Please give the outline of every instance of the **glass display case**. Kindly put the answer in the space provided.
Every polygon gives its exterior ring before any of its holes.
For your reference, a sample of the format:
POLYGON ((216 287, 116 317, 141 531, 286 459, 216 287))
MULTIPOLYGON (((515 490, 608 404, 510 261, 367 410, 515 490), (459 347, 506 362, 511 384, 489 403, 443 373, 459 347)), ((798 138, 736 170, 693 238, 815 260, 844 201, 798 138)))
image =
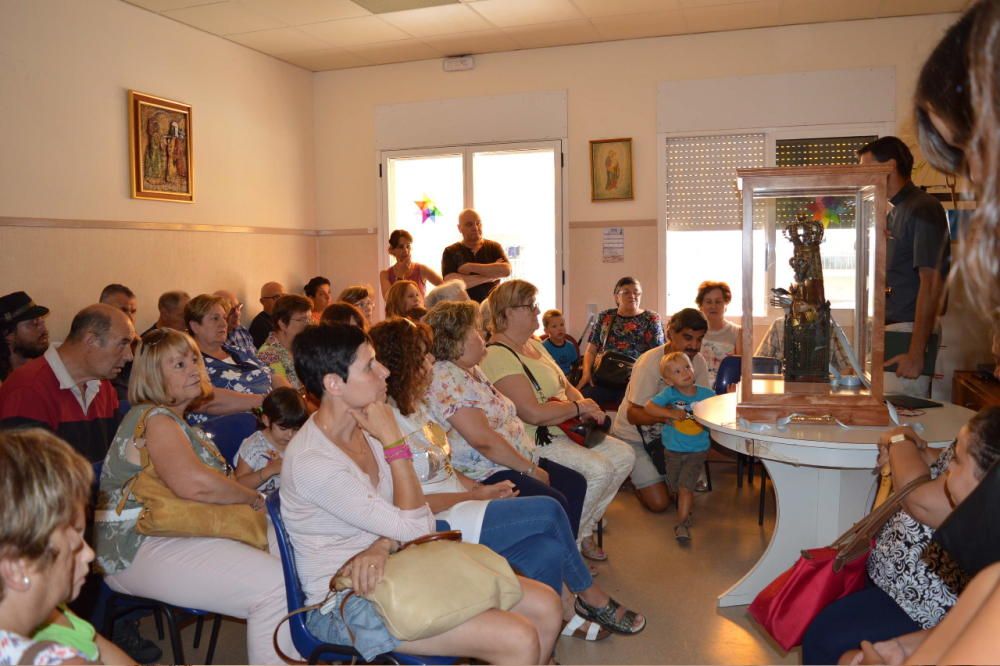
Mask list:
POLYGON ((737 414, 750 421, 783 423, 792 420, 838 423, 845 425, 888 425, 889 417, 883 396, 883 379, 887 188, 890 165, 738 169, 743 205, 742 243, 743 297, 741 382, 737 414), (763 277, 770 287, 768 324, 754 326, 753 285, 763 277), (753 245, 763 237, 766 246, 763 253, 753 245))

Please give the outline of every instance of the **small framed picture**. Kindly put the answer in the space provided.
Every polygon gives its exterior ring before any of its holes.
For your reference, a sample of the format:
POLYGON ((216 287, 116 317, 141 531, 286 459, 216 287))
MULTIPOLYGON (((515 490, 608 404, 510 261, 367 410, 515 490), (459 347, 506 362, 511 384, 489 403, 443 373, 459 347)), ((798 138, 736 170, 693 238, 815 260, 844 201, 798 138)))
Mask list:
POLYGON ((629 200, 634 199, 633 180, 632 138, 618 138, 616 139, 594 140, 590 141, 590 157, 592 196, 592 201, 629 200))
POLYGON ((131 178, 131 193, 133 198, 193 203, 192 114, 189 105, 130 90, 128 94, 129 114, 129 135, 131 178))

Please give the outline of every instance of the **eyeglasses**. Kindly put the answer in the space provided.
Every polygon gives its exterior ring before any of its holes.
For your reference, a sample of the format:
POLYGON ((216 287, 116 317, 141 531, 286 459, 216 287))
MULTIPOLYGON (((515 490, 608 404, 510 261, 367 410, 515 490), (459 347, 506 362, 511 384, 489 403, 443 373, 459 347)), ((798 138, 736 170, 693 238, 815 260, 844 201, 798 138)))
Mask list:
POLYGON ((537 312, 541 312, 537 302, 532 302, 534 303, 517 305, 509 306, 513 309, 520 308, 527 308, 531 310, 537 312))
POLYGON ((311 320, 307 315, 303 317, 291 317, 289 321, 305 324, 309 324, 311 320))

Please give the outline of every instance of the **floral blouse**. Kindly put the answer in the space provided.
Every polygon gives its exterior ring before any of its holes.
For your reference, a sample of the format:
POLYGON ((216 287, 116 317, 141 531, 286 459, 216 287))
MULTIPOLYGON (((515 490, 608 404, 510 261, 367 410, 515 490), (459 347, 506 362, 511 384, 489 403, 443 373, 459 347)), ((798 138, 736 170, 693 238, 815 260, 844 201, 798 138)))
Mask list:
POLYGON ((525 457, 534 460, 534 441, 529 438, 512 402, 505 396, 497 391, 478 367, 474 367, 469 373, 450 361, 439 361, 434 364, 432 381, 425 398, 430 415, 446 432, 452 448, 452 463, 454 468, 474 480, 479 481, 507 468, 488 459, 472 446, 448 421, 461 408, 479 408, 486 417, 490 427, 501 435, 525 457))
POLYGON ((636 360, 643 352, 661 345, 665 342, 661 318, 655 311, 647 310, 635 316, 623 316, 618 314, 616 307, 601 312, 589 338, 589 342, 597 347, 599 353, 608 350, 620 351, 636 360))
POLYGON ((0 629, 0 666, 5 666, 26 663, 41 665, 52 665, 61 664, 66 661, 86 659, 86 657, 73 648, 46 641, 37 642, 10 631, 0 629))
MULTIPOLYGON (((957 595, 964 587, 967 580, 938 544, 932 543, 934 529, 920 522, 901 509, 888 520, 877 537, 867 562, 868 573, 874 584, 888 594, 911 619, 926 629, 936 626, 956 601, 957 595)), ((929 468, 934 479, 948 468, 954 452, 954 445, 945 450, 929 468)))
MULTIPOLYGON (((214 387, 248 394, 267 395, 272 389, 272 370, 261 362, 256 356, 252 356, 234 347, 223 345, 222 350, 229 355, 232 362, 226 362, 207 354, 202 354, 209 380, 214 387)), ((193 425, 203 424, 212 417, 206 413, 192 412, 187 415, 187 421, 193 425)))
POLYGON ((300 391, 302 384, 297 376, 291 351, 279 342, 272 331, 257 353, 259 360, 266 365, 276 374, 285 377, 293 388, 300 391))

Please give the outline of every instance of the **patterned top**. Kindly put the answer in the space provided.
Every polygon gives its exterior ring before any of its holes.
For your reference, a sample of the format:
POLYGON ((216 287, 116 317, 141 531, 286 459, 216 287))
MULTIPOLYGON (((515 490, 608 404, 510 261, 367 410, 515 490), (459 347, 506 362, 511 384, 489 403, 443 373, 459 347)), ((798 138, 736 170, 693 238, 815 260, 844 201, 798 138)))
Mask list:
POLYGON ((274 332, 271 332, 257 353, 258 359, 269 367, 276 375, 285 377, 291 386, 298 391, 302 388, 302 384, 297 375, 291 351, 278 341, 274 332))
MULTIPOLYGON (((964 587, 967 581, 959 569, 938 545, 932 542, 933 529, 917 520, 901 509, 888 520, 877 537, 867 563, 868 574, 874 583, 891 597, 911 619, 926 629, 936 626, 956 601, 957 595, 964 587)), ((954 452, 954 445, 945 450, 929 468, 934 479, 948 468, 954 452)))
POLYGON ((647 310, 637 315, 627 316, 618 315, 616 307, 601 312, 588 341, 598 347, 598 351, 613 350, 624 353, 635 360, 644 352, 661 345, 665 342, 661 318, 655 311, 647 310))
MULTIPOLYGON (((132 442, 140 418, 149 409, 147 420, 162 413, 175 420, 182 428, 198 458, 205 464, 221 472, 226 473, 225 461, 212 442, 164 407, 140 404, 132 407, 122 420, 103 465, 95 513, 96 568, 106 574, 111 574, 127 569, 131 564, 145 537, 134 529, 143 506, 131 494, 125 501, 123 510, 120 514, 116 510, 123 494, 122 488, 130 479, 141 471, 141 467, 127 460, 128 445, 132 442)), ((144 445, 144 439, 136 442, 137 449, 144 445)))
POLYGON ((708 386, 714 386, 718 369, 722 361, 726 356, 734 354, 737 342, 741 333, 741 327, 726 321, 722 329, 715 331, 707 330, 703 340, 700 353, 707 363, 710 382, 708 386))
POLYGON ((251 332, 245 327, 241 325, 237 325, 229 334, 227 339, 226 344, 243 352, 248 356, 252 356, 256 354, 256 347, 253 342, 253 338, 251 332))
POLYGON ((86 659, 86 657, 70 647, 48 642, 37 642, 6 630, 0 629, 0 666, 12 666, 23 662, 39 665, 50 665, 61 664, 65 661, 77 659, 86 659))
MULTIPOLYGON (((223 361, 207 354, 202 354, 209 380, 214 387, 250 394, 265 395, 271 391, 272 385, 271 376, 273 371, 266 366, 254 355, 250 355, 234 347, 223 345, 222 350, 230 356, 232 362, 223 361)), ((212 416, 198 412, 192 412, 187 415, 187 421, 193 425, 199 425, 209 420, 212 416)))
MULTIPOLYGON (((234 464, 238 464, 242 458, 253 471, 260 471, 274 460, 283 458, 282 454, 266 437, 262 431, 256 431, 242 442, 234 458, 234 464)), ((280 487, 280 474, 276 474, 258 486, 257 490, 269 495, 280 487)))
POLYGON ((521 420, 517 416, 516 407, 507 397, 497 391, 479 368, 475 366, 470 373, 449 361, 439 361, 434 364, 432 381, 425 398, 429 414, 447 433, 452 449, 452 463, 454 468, 476 481, 508 468, 488 459, 472 446, 448 421, 461 408, 476 408, 483 412, 490 426, 525 457, 534 460, 534 439, 528 435, 521 420))

